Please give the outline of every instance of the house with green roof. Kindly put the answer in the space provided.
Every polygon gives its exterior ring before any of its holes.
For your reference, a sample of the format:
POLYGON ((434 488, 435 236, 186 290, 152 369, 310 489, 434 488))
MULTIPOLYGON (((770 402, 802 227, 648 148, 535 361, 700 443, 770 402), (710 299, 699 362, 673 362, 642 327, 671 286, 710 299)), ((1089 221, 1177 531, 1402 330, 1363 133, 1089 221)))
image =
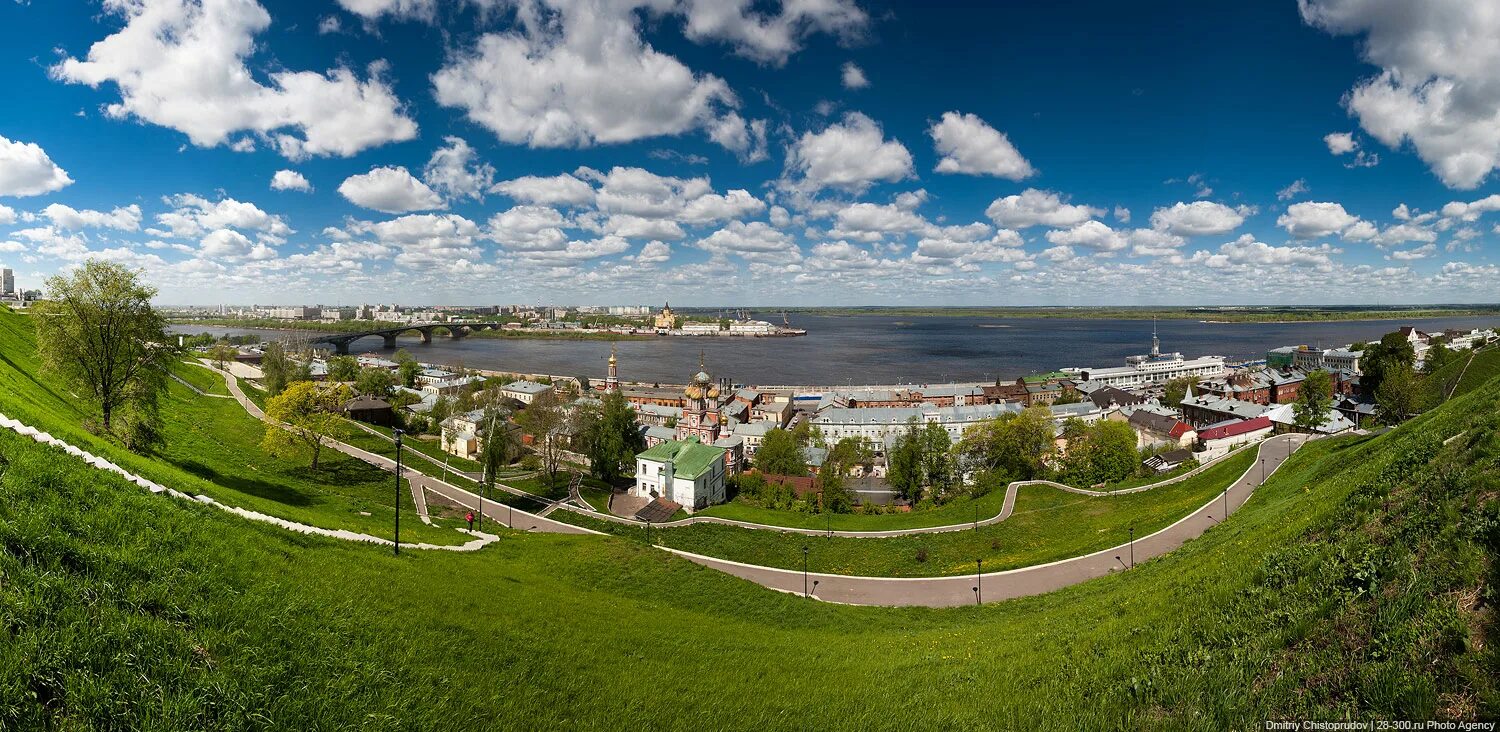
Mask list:
POLYGON ((726 500, 726 449, 704 444, 695 437, 690 437, 685 440, 673 440, 662 442, 637 455, 636 482, 630 493, 638 497, 669 500, 692 512, 726 500))

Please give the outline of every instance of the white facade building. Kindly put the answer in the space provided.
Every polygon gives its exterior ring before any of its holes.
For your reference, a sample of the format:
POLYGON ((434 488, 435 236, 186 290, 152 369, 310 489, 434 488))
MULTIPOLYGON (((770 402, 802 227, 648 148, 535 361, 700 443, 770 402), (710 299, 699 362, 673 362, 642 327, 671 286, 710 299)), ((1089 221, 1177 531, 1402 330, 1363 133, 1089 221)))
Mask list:
POLYGON ((1023 407, 1018 403, 937 407, 929 404, 912 407, 827 408, 823 410, 812 419, 812 423, 819 428, 827 441, 833 444, 846 437, 864 438, 881 447, 889 445, 907 429, 910 420, 916 418, 919 427, 929 423, 937 423, 947 431, 951 439, 956 442, 967 428, 1005 413, 1022 411, 1023 407))
POLYGON ((718 323, 692 322, 684 322, 679 330, 684 335, 717 335, 722 331, 718 323))
POLYGON ((499 391, 502 396, 513 398, 524 404, 531 404, 540 396, 553 390, 553 386, 536 382, 521 380, 502 386, 499 391))
POLYGON ((647 498, 665 498, 680 505, 689 513, 726 500, 726 449, 702 444, 694 436, 685 440, 664 442, 637 455, 636 482, 630 491, 630 495, 647 498))

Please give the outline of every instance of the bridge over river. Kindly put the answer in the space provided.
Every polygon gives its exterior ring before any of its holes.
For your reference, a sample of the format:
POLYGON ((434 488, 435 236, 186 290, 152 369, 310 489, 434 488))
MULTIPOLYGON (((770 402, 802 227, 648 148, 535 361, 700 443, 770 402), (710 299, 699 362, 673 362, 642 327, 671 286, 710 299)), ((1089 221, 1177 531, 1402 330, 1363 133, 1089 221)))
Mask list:
POLYGON ((447 331, 447 337, 457 340, 467 336, 474 331, 487 330, 498 330, 502 328, 503 323, 479 322, 453 322, 435 323, 420 323, 400 324, 387 328, 348 333, 310 333, 296 340, 305 344, 327 344, 333 346, 335 353, 341 355, 350 354, 350 345, 354 342, 365 338, 378 336, 383 339, 385 348, 392 349, 396 347, 397 338, 404 334, 415 332, 420 335, 421 342, 425 344, 432 342, 434 331, 441 329, 447 331))

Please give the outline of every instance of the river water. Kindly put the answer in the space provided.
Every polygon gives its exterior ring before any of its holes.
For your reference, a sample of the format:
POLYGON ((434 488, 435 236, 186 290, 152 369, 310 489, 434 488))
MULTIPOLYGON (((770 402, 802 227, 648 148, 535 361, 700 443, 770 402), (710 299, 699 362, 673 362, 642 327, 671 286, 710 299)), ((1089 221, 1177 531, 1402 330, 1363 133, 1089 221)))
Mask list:
MULTIPOLYGON (((807 336, 776 338, 705 337, 666 337, 618 342, 620 378, 629 381, 683 383, 696 371, 700 350, 711 374, 750 384, 877 384, 988 381, 1069 366, 1096 367, 1123 365, 1124 357, 1149 351, 1152 325, 1150 320, 961 317, 957 316, 801 315, 792 318, 791 326, 808 330, 807 336)), ((1162 351, 1181 351, 1185 356, 1221 355, 1234 360, 1263 358, 1267 348, 1301 344, 1331 346, 1375 339, 1405 324, 1429 330, 1499 326, 1494 317, 1456 317, 1438 319, 1299 323, 1205 323, 1181 319, 1157 322, 1162 351)), ((453 341, 441 336, 426 346, 414 335, 399 342, 421 361, 439 364, 463 363, 466 367, 603 378, 611 345, 607 341, 469 338, 453 341)), ((284 331, 181 325, 174 332, 280 336, 284 331)), ((354 343, 350 352, 385 353, 381 339, 374 337, 354 343)), ((779 314, 758 316, 779 322, 779 314)))

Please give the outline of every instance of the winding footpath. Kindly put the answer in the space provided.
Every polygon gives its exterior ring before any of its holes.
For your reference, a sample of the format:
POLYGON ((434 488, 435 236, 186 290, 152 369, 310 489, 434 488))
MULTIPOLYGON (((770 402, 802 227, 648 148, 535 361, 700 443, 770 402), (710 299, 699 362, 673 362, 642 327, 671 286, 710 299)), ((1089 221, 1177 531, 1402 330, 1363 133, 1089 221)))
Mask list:
MULTIPOLYGON (((1226 504, 1231 514, 1246 502, 1259 482, 1258 465, 1252 465, 1229 487, 1193 513, 1167 527, 1137 540, 1075 558, 1011 570, 968 575, 926 578, 897 578, 833 575, 755 566, 658 547, 704 566, 731 574, 779 591, 801 594, 806 586, 812 596, 819 600, 856 605, 949 607, 1042 594, 1128 568, 1132 554, 1136 564, 1175 550, 1222 521, 1226 504)), ((1310 437, 1304 434, 1286 434, 1259 443, 1259 457, 1265 461, 1266 477, 1272 475, 1310 437)))
MULTIPOLYGON (((1153 534, 1087 555, 1012 570, 946 577, 892 578, 811 573, 747 564, 700 555, 657 545, 662 550, 702 565, 785 593, 802 594, 823 601, 855 605, 951 607, 1045 593, 1116 572, 1170 552, 1207 531, 1247 502, 1256 486, 1275 473, 1311 436, 1287 433, 1257 444, 1258 458, 1232 484, 1194 512, 1153 534)), ((594 530, 554 520, 543 515, 561 509, 587 516, 636 525, 634 521, 571 505, 566 501, 552 501, 539 513, 526 512, 489 499, 402 465, 402 476, 409 481, 419 506, 425 506, 425 490, 510 528, 568 534, 601 534, 594 530)), ((1010 484, 1000 513, 976 524, 981 526, 1002 522, 1012 514, 1017 491, 1026 485, 1042 484, 1081 495, 1104 496, 1109 493, 1081 489, 1048 481, 1025 481, 1010 484)), ((827 535, 829 531, 781 527, 703 516, 657 525, 668 527, 704 522, 815 536, 827 535)), ((887 531, 834 531, 835 536, 873 538, 974 529, 975 521, 963 524, 887 531)), ((394 473, 394 460, 333 440, 328 445, 339 451, 394 473)), ((232 395, 253 417, 265 421, 265 413, 245 395, 234 376, 205 365, 223 376, 232 395)), ((1228 455, 1172 479, 1115 493, 1134 493, 1185 480, 1218 463, 1228 455)), ((385 543, 390 541, 359 534, 296 525, 296 530, 385 543)), ((498 537, 474 532, 485 539, 458 547, 430 547, 448 549, 476 548, 498 537)), ((543 501, 534 495, 497 483, 497 489, 543 501)), ((256 513, 257 520, 291 523, 256 513)), ((193 500, 212 501, 200 495, 193 500)), ((242 510, 219 506, 238 513, 242 510)))
MULTIPOLYGON (((425 496, 418 498, 420 491, 429 491, 467 509, 475 510, 509 528, 575 534, 598 534, 599 532, 546 518, 508 506, 496 501, 485 499, 467 490, 437 478, 429 476, 403 464, 401 477, 409 481, 415 502, 425 506, 425 496)), ((340 452, 393 473, 397 468, 393 459, 331 439, 326 445, 340 452)), ((236 378, 226 372, 213 369, 225 377, 226 384, 235 400, 252 416, 263 421, 270 421, 261 408, 245 395, 236 378)), ((497 483, 496 487, 515 495, 535 497, 528 493, 497 483)))
MULTIPOLYGON (((1093 497, 1102 497, 1139 493, 1185 481, 1250 448, 1246 445, 1179 475, 1150 484, 1112 491, 1097 491, 1079 488, 1048 480, 1014 481, 1007 486, 1001 510, 993 516, 975 521, 924 527, 913 527, 891 530, 833 530, 765 524, 712 516, 697 515, 673 521, 652 524, 653 528, 679 528, 702 523, 809 536, 855 538, 888 538, 911 535, 961 531, 990 526, 1007 520, 1013 513, 1019 489, 1029 486, 1047 486, 1066 492, 1093 497)), ((587 507, 579 508, 563 506, 596 519, 634 526, 644 526, 644 522, 597 511, 587 507)))
MULTIPOLYGON (((270 524, 294 532, 331 538, 390 546, 395 542, 389 539, 356 532, 312 526, 225 504, 205 495, 191 495, 163 486, 148 479, 130 472, 112 462, 0 413, 0 428, 9 429, 36 442, 54 446, 96 468, 117 474, 152 493, 208 505, 250 520, 270 524)), ((457 529, 476 538, 461 545, 438 545, 423 543, 409 543, 404 546, 414 549, 468 552, 477 550, 488 544, 499 540, 498 536, 477 531, 457 529)))

